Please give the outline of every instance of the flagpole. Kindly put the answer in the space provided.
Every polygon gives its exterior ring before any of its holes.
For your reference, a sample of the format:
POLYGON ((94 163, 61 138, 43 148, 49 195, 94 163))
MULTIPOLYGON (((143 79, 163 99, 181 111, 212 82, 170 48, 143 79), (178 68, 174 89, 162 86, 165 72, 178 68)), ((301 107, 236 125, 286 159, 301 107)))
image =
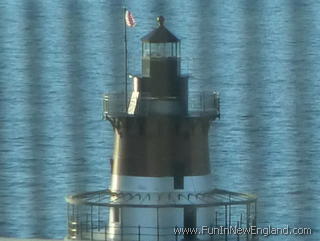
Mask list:
POLYGON ((124 45, 125 51, 124 49, 125 59, 125 112, 127 112, 128 108, 128 92, 127 94, 128 88, 127 88, 128 86, 127 78, 128 76, 128 58, 127 41, 127 26, 125 16, 126 18, 126 12, 127 10, 125 6, 124 9, 123 15, 124 27, 124 45))

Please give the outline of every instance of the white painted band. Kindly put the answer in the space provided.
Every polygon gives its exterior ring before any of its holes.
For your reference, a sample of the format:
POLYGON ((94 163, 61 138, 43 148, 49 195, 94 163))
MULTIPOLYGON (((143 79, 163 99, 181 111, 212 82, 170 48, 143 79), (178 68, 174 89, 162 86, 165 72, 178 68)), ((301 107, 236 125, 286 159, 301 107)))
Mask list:
POLYGON ((110 190, 117 192, 121 191, 124 192, 176 192, 174 191, 182 192, 188 192, 197 193, 202 192, 209 191, 213 189, 212 178, 211 174, 202 176, 184 176, 184 182, 183 189, 174 189, 174 177, 148 177, 128 176, 112 174, 111 181, 110 190))

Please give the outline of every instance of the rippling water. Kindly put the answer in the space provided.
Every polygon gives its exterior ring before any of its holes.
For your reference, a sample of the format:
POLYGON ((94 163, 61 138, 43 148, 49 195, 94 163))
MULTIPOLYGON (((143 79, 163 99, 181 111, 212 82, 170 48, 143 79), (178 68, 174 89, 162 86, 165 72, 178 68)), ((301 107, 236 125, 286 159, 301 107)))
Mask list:
MULTIPOLYGON (((320 54, 319 1, 277 0, 248 1, 178 0, 131 0, 126 4, 136 17, 138 27, 128 30, 129 48, 129 72, 140 73, 140 38, 154 27, 156 15, 165 15, 167 27, 182 40, 183 72, 191 75, 190 85, 193 90, 218 90, 221 94, 221 120, 215 122, 210 131, 210 153, 216 187, 258 194, 259 201, 259 225, 280 227, 287 225, 313 227, 314 235, 307 237, 272 237, 267 240, 319 240, 320 202, 320 97, 320 54)), ((64 197, 70 193, 106 188, 109 182, 109 159, 112 154, 113 134, 110 124, 101 120, 101 98, 104 92, 123 91, 123 47, 122 4, 115 0, 54 0, 50 1, 30 0, 1 0, 0 5, 0 236, 63 238, 66 233, 66 208, 64 197)))

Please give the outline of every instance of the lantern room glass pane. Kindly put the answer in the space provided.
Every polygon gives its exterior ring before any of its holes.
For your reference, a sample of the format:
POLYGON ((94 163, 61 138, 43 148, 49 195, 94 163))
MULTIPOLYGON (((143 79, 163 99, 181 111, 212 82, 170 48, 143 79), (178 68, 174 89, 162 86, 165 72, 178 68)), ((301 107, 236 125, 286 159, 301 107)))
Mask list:
MULTIPOLYGON (((150 52, 147 52, 146 47, 144 47, 143 56, 157 57, 161 58, 162 57, 168 58, 166 57, 177 57, 177 43, 173 42, 174 43, 168 42, 170 43, 151 43, 150 46, 150 52)), ((146 45, 146 44, 147 43, 143 44, 146 45)))
POLYGON ((177 45, 175 42, 172 46, 173 51, 173 55, 177 56, 177 45))
POLYGON ((165 55, 168 57, 173 56, 172 48, 172 44, 165 44, 165 55))
POLYGON ((142 52, 143 50, 142 56, 145 57, 150 56, 150 43, 143 43, 143 47, 142 52))

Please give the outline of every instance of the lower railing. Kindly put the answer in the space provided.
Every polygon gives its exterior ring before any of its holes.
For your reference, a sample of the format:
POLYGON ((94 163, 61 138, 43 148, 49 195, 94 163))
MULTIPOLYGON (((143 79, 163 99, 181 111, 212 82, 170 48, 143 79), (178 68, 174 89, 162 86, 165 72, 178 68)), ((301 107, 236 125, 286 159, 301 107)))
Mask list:
POLYGON ((68 229, 68 239, 72 240, 129 241, 174 241, 191 240, 195 239, 199 240, 228 241, 243 241, 254 240, 255 236, 249 229, 257 226, 257 200, 254 195, 231 192, 218 189, 214 189, 204 193, 183 193, 180 199, 180 194, 168 196, 168 203, 156 204, 144 199, 137 193, 116 193, 109 190, 104 190, 84 193, 73 195, 67 197, 68 229), (239 228, 246 229, 245 233, 235 233, 234 230, 239 228))
MULTIPOLYGON (((187 227, 160 227, 136 226, 106 225, 105 222, 96 223, 92 223, 92 226, 87 224, 73 222, 69 223, 68 239, 73 240, 90 240, 109 241, 113 240, 122 241, 170 241, 191 240, 196 238, 196 240, 229 241, 245 241, 254 240, 255 236, 250 234, 249 228, 249 224, 243 223, 239 219, 234 226, 216 225, 212 224, 207 226, 187 227), (240 228, 244 230, 247 228, 249 229, 242 234, 235 231, 240 228)), ((253 222, 252 226, 255 225, 253 222)))

